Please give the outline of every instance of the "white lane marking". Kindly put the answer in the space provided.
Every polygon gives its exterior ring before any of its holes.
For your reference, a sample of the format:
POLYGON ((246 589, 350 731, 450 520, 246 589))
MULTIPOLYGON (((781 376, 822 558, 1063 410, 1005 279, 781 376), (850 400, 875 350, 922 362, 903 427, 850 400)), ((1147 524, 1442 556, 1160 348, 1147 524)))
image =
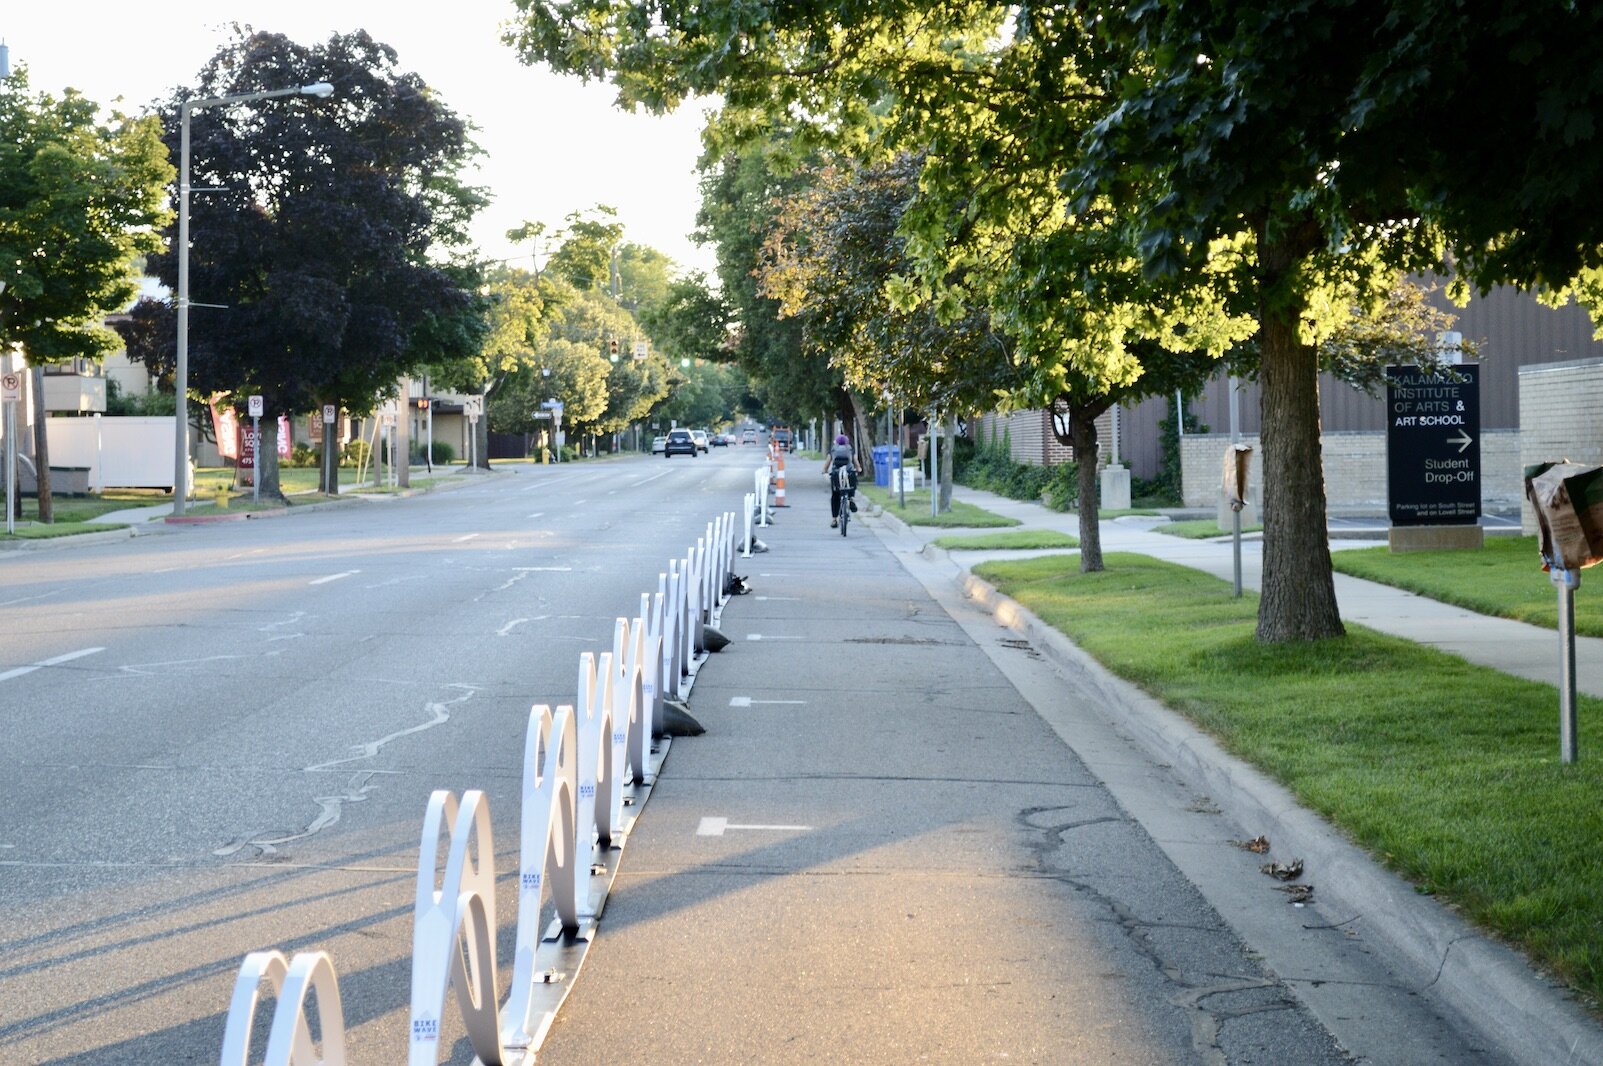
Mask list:
POLYGON ((572 505, 576 507, 581 506, 587 503, 589 501, 586 499, 582 499, 574 501, 572 505))
POLYGON ((59 665, 103 651, 103 646, 84 649, 54 657, 8 671, 0 673, 0 681, 8 680, 25 675, 43 668, 59 665))
POLYGON ((5 601, 0 601, 0 607, 15 605, 49 597, 57 594, 61 590, 51 590, 51 591, 31 596, 5 601))
MULTIPOLYGON (((180 666, 219 661, 228 661, 255 658, 255 655, 214 655, 200 658, 125 665, 119 666, 118 670, 124 673, 148 676, 157 673, 162 667, 180 666)), ((266 654, 272 656, 280 654, 278 650, 266 654)))
POLYGON ((476 687, 459 683, 446 686, 450 688, 467 689, 466 693, 450 700, 429 703, 425 706, 431 715, 429 720, 418 725, 394 732, 374 741, 351 746, 358 754, 306 767, 307 772, 319 771, 373 757, 387 744, 397 739, 442 725, 450 719, 449 706, 471 699, 476 694, 476 687))
POLYGON ((670 472, 665 470, 658 474, 649 476, 639 479, 632 483, 635 486, 642 485, 666 476, 670 472))
POLYGON ((752 642, 768 641, 802 640, 806 638, 799 636, 782 636, 755 634, 747 634, 745 639, 752 642))
POLYGON ((723 836, 727 830, 789 831, 800 832, 813 830, 812 826, 799 825, 732 824, 727 818, 717 817, 704 817, 700 819, 697 831, 697 836, 723 836))
POLYGON ((514 627, 529 622, 529 618, 518 618, 509 622, 497 631, 497 635, 503 637, 507 636, 514 627))
POLYGON ((757 596, 753 598, 758 602, 800 601, 800 597, 768 596, 757 596))
POLYGON ((729 706, 746 708, 754 706, 775 705, 806 705, 806 701, 796 700, 758 700, 744 696, 731 697, 729 706))
POLYGON ((526 517, 529 519, 537 519, 543 517, 544 512, 538 512, 530 514, 526 517))
POLYGON ((451 543, 463 543, 479 537, 481 533, 471 533, 454 539, 451 543))
POLYGON ((313 586, 331 582, 359 574, 361 570, 352 570, 311 580, 308 584, 313 586))
POLYGON ((151 571, 152 574, 164 574, 176 572, 183 569, 183 567, 170 567, 151 571))
POLYGON ((266 548, 259 548, 226 557, 224 561, 231 561, 249 556, 249 555, 258 554, 266 551, 266 548))

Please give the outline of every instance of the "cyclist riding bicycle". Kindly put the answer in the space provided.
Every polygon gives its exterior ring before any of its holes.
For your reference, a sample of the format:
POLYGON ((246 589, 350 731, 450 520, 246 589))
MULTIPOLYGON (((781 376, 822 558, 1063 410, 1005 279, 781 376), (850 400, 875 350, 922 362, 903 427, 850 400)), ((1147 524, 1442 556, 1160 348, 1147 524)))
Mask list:
POLYGON ((839 523, 840 511, 843 495, 851 513, 858 511, 854 496, 860 470, 846 435, 839 433, 825 460, 823 472, 831 477, 831 528, 836 528, 839 523), (839 486, 835 472, 843 467, 847 469, 849 487, 843 491, 839 486))

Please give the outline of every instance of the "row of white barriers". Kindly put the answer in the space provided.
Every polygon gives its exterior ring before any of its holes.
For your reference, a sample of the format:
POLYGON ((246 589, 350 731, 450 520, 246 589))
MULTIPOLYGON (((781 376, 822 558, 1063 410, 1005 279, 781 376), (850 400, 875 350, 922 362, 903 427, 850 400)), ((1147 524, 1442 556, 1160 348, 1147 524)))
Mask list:
MULTIPOLYGON (((736 540, 736 515, 731 511, 714 520, 690 550, 659 574, 656 592, 642 594, 638 616, 617 619, 611 652, 580 655, 575 705, 532 707, 524 751, 517 919, 512 979, 504 1000, 497 987, 495 855, 487 800, 479 790, 433 792, 426 809, 419 858, 413 937, 407 1062, 412 1066, 437 1065, 450 988, 476 1060, 488 1066, 524 1066, 531 1062, 573 984, 595 934, 630 830, 654 783, 671 740, 663 731, 665 699, 684 699, 710 646, 706 636, 728 598, 736 540), (556 912, 547 929, 537 927, 547 904, 556 912)), ((266 987, 275 1000, 262 1066, 346 1066, 346 1036, 336 971, 327 951, 298 952, 292 960, 272 949, 247 955, 236 978, 221 1051, 221 1066, 246 1066, 252 1055, 252 1027, 266 987), (314 1001, 319 1032, 313 1035, 307 1008, 314 1001)))

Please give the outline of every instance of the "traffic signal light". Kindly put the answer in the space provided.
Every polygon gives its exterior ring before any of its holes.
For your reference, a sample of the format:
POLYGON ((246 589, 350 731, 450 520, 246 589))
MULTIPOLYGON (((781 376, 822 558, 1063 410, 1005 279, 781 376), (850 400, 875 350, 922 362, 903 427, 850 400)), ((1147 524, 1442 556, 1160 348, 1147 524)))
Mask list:
POLYGON ((412 398, 411 405, 418 410, 427 410, 430 405, 430 399, 426 397, 412 398))
POLYGON ((614 338, 609 340, 609 354, 612 359, 616 360, 618 353, 618 341, 614 338))

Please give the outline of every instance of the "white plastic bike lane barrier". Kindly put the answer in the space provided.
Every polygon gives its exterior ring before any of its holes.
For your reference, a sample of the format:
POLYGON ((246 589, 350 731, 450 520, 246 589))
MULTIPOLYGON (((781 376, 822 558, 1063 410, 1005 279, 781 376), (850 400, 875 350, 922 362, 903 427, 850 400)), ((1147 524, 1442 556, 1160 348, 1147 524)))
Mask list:
MULTIPOLYGON (((455 1014, 479 1062, 531 1065, 594 940, 631 829, 649 796, 672 742, 661 730, 663 693, 687 694, 705 652, 691 649, 693 626, 717 620, 724 597, 711 587, 732 551, 727 515, 709 526, 709 535, 660 575, 656 594, 642 594, 638 616, 616 619, 611 651, 580 654, 575 705, 537 706, 530 713, 524 757, 516 938, 512 981, 504 998, 497 985, 494 853, 489 804, 481 791, 435 791, 428 802, 419 853, 407 1046, 411 1066, 438 1062, 448 1035, 448 995, 455 989, 455 1014), (537 928, 547 905, 556 913, 548 929, 537 928)), ((289 960, 274 950, 247 954, 235 982, 220 1061, 246 1063, 253 1021, 274 999, 265 1066, 345 1062, 343 1015, 333 960, 323 952, 304 952, 289 960), (316 1057, 308 1005, 316 1004, 323 1058, 316 1057)), ((440 724, 449 717, 442 707, 431 721, 359 747, 355 755, 307 769, 324 770, 370 757, 391 740, 440 724)))

